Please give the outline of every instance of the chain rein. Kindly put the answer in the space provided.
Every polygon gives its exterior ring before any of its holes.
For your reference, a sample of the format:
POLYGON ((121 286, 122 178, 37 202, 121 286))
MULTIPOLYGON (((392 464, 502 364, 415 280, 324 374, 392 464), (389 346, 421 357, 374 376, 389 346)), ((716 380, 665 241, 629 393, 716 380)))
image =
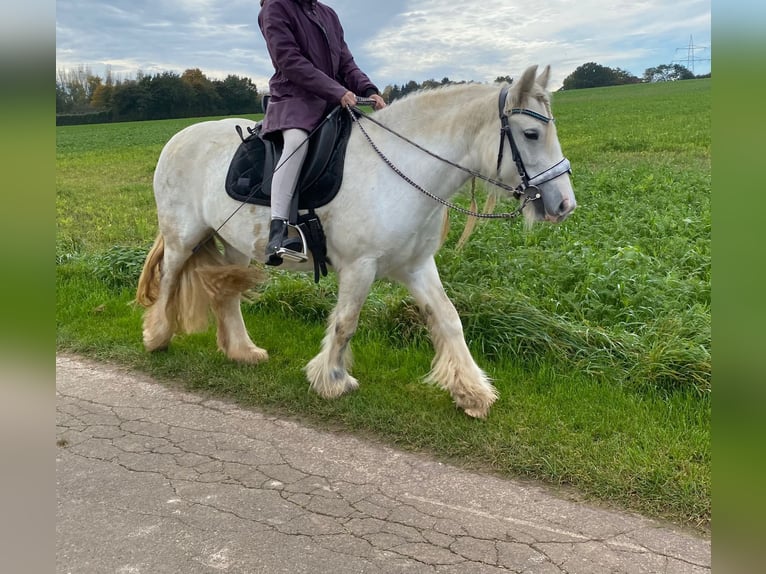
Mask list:
MULTIPOLYGON (((511 192, 518 199, 522 195, 518 188, 514 188, 485 176, 475 171, 459 165, 433 153, 377 121, 357 108, 346 107, 353 121, 357 124, 368 142, 374 150, 389 168, 402 178, 407 183, 428 197, 450 209, 469 216, 484 219, 509 219, 517 217, 521 214, 524 208, 529 202, 540 198, 539 192, 534 196, 525 195, 524 199, 517 209, 512 212, 504 213, 479 213, 461 207, 442 198, 423 188, 411 179, 393 164, 389 159, 378 147, 357 117, 356 113, 403 140, 434 158, 454 167, 484 181, 511 192)), ((360 99, 359 103, 367 103, 360 99)))

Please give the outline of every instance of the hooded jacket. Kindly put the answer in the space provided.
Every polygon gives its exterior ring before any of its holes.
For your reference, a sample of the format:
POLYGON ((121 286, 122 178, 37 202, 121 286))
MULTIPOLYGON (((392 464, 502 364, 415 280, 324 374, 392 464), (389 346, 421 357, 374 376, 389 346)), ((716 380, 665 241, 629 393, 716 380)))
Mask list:
POLYGON ((267 0, 259 13, 258 22, 266 43, 275 71, 269 82, 270 98, 263 124, 263 135, 293 127, 311 131, 318 125, 328 108, 338 104, 347 90, 366 97, 379 92, 377 88, 358 67, 344 39, 344 33, 338 17, 333 9, 315 0, 267 0))

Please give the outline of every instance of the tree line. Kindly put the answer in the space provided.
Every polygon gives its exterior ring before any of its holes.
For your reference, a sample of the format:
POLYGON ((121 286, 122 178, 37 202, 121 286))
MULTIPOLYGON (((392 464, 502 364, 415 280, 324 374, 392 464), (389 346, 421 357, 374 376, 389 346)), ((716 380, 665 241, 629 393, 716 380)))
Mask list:
POLYGON ((231 75, 222 80, 211 80, 198 68, 188 69, 181 74, 165 72, 154 75, 138 74, 135 79, 116 79, 108 68, 105 80, 95 75, 86 66, 74 70, 58 72, 56 84, 56 103, 57 125, 119 121, 132 121, 220 115, 242 115, 262 112, 261 99, 256 86, 250 78, 231 75))
MULTIPOLYGON (((231 75, 222 80, 210 79, 198 68, 187 69, 181 74, 166 72, 150 75, 139 73, 135 79, 115 78, 108 67, 105 79, 94 75, 88 67, 81 67, 75 70, 59 70, 56 79, 56 125, 165 119, 174 118, 254 114, 262 113, 261 97, 255 84, 250 78, 231 75)), ((659 65, 645 70, 642 79, 620 68, 611 68, 590 62, 580 66, 563 81, 562 90, 568 90, 648 82, 676 81, 699 77, 680 64, 659 65)), ((429 79, 419 83, 413 80, 401 85, 393 84, 385 87, 381 96, 389 103, 415 91, 458 83, 444 76, 440 81, 429 79)), ((498 76, 494 82, 513 82, 511 76, 498 76)))
POLYGON ((703 76, 697 76, 685 67, 679 64, 664 64, 646 69, 642 79, 620 68, 610 68, 590 61, 580 66, 563 80, 562 90, 568 90, 642 83, 648 83, 685 80, 710 76, 710 73, 703 76))

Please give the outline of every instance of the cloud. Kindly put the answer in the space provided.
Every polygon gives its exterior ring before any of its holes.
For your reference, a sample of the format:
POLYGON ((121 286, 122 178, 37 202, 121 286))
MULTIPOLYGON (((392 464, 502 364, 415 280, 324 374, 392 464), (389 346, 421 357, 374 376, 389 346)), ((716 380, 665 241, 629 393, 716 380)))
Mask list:
MULTIPOLYGON (((340 15, 347 41, 360 67, 382 88, 388 84, 435 79, 490 81, 501 75, 517 76, 530 64, 552 64, 554 89, 579 65, 591 61, 611 67, 620 67, 640 76, 646 68, 686 56, 685 52, 676 53, 693 35, 695 43, 710 44, 710 0, 612 0, 551 0, 532 4, 499 0, 468 2, 464 0, 391 0, 367 4, 356 0, 326 0, 340 15)), ((262 88, 273 71, 257 22, 259 7, 257 0, 58 0, 56 16, 56 68, 93 67, 95 74, 108 64, 114 73, 129 75, 200 68, 209 77, 220 78, 233 74, 250 77, 262 88)))
POLYGON ((105 2, 59 0, 57 7, 57 67, 96 66, 110 66, 114 73, 132 75, 139 70, 145 73, 172 71, 180 72, 191 67, 199 67, 210 77, 223 77, 231 73, 252 77, 255 65, 271 68, 264 47, 256 45, 261 36, 256 23, 258 2, 239 0, 229 0, 225 3, 212 0, 151 1, 141 0, 116 0, 105 2))
POLYGON ((686 38, 690 30, 710 30, 710 3, 699 0, 683 0, 669 4, 666 0, 631 1, 622 0, 606 3, 601 0, 555 0, 533 6, 501 0, 485 0, 475 9, 466 9, 466 2, 458 0, 411 0, 404 11, 378 32, 364 47, 374 62, 376 74, 385 77, 398 77, 400 82, 410 78, 441 77, 449 70, 451 79, 472 79, 489 82, 499 75, 517 75, 530 64, 553 64, 553 84, 559 83, 577 66, 588 61, 626 68, 631 64, 658 52, 660 38, 686 38))

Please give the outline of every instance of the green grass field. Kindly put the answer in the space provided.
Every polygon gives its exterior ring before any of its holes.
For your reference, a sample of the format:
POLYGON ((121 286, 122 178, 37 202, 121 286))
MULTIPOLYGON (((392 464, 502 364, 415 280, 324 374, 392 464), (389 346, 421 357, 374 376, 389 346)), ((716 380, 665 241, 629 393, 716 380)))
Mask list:
POLYGON ((705 529, 710 523, 711 320, 710 316, 711 218, 710 148, 711 86, 710 79, 556 93, 554 107, 561 144, 571 161, 579 208, 564 224, 524 230, 518 222, 482 222, 465 248, 455 249, 465 218, 452 214, 450 235, 437 260, 447 289, 463 319, 467 339, 477 359, 494 380, 501 396, 486 421, 473 421, 455 409, 446 393, 423 383, 433 353, 413 302, 401 286, 377 283, 363 311, 353 343, 358 392, 329 403, 310 393, 301 369, 318 350, 326 317, 334 305, 336 285, 332 276, 315 285, 311 276, 276 272, 244 311, 253 340, 270 351, 270 363, 256 367, 231 364, 216 349, 214 332, 177 338, 167 353, 146 355, 141 343, 141 311, 130 304, 144 256, 156 232, 156 214, 151 187, 152 172, 162 146, 176 131, 200 119, 57 127, 57 348, 131 365, 168 380, 183 381, 187 387, 304 420, 364 434, 469 467, 574 487, 584 497, 705 529))

